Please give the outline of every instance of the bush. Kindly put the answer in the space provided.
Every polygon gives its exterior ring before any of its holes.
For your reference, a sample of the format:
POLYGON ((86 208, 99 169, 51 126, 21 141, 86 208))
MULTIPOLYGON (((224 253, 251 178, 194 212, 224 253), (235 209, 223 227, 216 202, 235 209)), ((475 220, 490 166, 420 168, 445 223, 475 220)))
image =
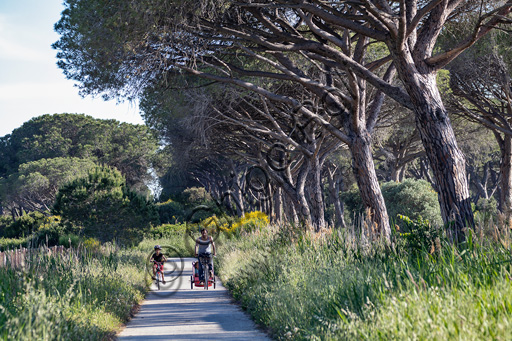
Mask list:
POLYGON ((59 190, 53 210, 55 214, 61 215, 65 223, 82 227, 77 233, 86 236, 94 237, 104 242, 116 240, 122 243, 130 243, 141 238, 145 230, 149 229, 151 225, 159 225, 159 219, 156 207, 144 197, 129 189, 123 176, 118 170, 108 167, 97 167, 84 178, 79 178, 64 186, 59 190))
POLYGON ((11 216, 0 216, 0 237, 5 236, 5 233, 9 226, 12 224, 13 220, 11 216))
POLYGON ((64 232, 64 227, 61 223, 61 219, 58 215, 44 218, 43 223, 42 223, 32 237, 32 244, 37 247, 44 244, 50 246, 58 245, 60 237, 64 232))
POLYGON ((236 234, 234 235, 239 235, 244 232, 249 233, 258 230, 260 230, 268 225, 269 221, 268 217, 265 213, 258 211, 252 211, 254 212, 245 213, 243 217, 235 220, 234 222, 229 222, 223 223, 220 227, 221 230, 229 235, 236 234))
POLYGON ((2 238, 4 237, 0 238, 0 251, 12 250, 13 249, 19 248, 23 246, 25 247, 30 243, 28 238, 2 238))
MULTIPOLYGON (((406 179, 402 182, 398 183, 391 181, 381 185, 382 192, 386 205, 389 217, 391 222, 395 221, 399 215, 407 216, 414 220, 421 218, 426 219, 431 223, 435 225, 441 225, 443 222, 441 216, 437 194, 428 182, 423 180, 406 179)), ((342 194, 342 199, 345 204, 347 209, 356 215, 362 213, 363 209, 362 201, 357 187, 353 186, 350 190, 342 194)))
POLYGON ((43 224, 46 216, 39 212, 35 211, 27 214, 24 214, 9 225, 5 227, 3 232, 3 236, 9 238, 14 238, 27 237, 32 233, 38 230, 39 226, 43 224))
POLYGON ((398 215, 400 221, 400 225, 396 225, 397 230, 400 226, 398 237, 405 241, 404 246, 407 251, 412 254, 417 254, 425 251, 432 254, 436 249, 439 249, 441 234, 439 228, 430 224, 427 220, 423 220, 421 217, 414 221, 407 217, 402 215, 398 215))
POLYGON ((421 218, 426 219, 435 225, 442 225, 443 223, 440 210, 437 193, 432 189, 431 184, 424 180, 406 179, 401 183, 391 182, 387 182, 382 185, 382 190, 388 211, 388 215, 392 221, 396 219, 399 214, 407 216, 414 220, 421 218))
POLYGON ((498 212, 496 198, 492 197, 488 199, 482 198, 481 197, 478 201, 476 205, 474 205, 475 217, 475 221, 480 221, 484 223, 488 223, 491 221, 496 221, 496 217, 498 212))
POLYGON ((185 211, 183 205, 180 203, 170 199, 165 202, 156 204, 157 209, 159 214, 160 222, 163 224, 170 224, 183 223, 185 220, 185 211))
POLYGON ((168 236, 171 235, 183 233, 186 231, 186 225, 184 224, 164 224, 162 225, 150 228, 150 229, 146 234, 147 239, 148 238, 163 238, 168 236))
POLYGON ((80 243, 80 238, 78 235, 72 234, 64 234, 60 236, 59 237, 58 244, 61 245, 65 246, 67 248, 71 247, 76 248, 80 243))
POLYGON ((183 198, 183 202, 189 205, 196 205, 208 203, 212 201, 212 197, 211 196, 206 190, 204 187, 191 187, 184 190, 181 196, 183 198))

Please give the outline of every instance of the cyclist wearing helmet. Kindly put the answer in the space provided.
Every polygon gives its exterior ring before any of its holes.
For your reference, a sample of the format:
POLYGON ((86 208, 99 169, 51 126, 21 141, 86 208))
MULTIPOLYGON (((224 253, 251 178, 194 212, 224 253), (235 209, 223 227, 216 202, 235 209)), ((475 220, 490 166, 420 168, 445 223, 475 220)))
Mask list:
POLYGON ((161 249, 160 245, 156 245, 154 248, 155 252, 151 255, 150 261, 153 262, 153 279, 155 279, 156 272, 157 268, 157 266, 159 267, 161 271, 160 273, 162 277, 162 283, 164 284, 166 283, 164 279, 163 270, 163 263, 167 260, 165 256, 161 253, 161 249))

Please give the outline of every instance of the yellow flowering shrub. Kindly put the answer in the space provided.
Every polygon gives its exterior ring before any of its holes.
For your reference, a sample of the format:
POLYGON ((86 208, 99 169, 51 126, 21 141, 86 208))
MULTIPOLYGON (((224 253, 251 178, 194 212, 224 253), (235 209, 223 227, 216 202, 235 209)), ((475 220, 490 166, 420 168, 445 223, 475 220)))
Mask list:
POLYGON ((99 251, 101 245, 100 241, 94 238, 87 238, 84 242, 83 244, 86 249, 94 252, 99 251))
POLYGON ((232 223, 227 222, 219 226, 222 231, 229 233, 239 233, 243 231, 248 232, 263 228, 269 224, 269 220, 267 215, 260 211, 254 211, 243 214, 244 216, 236 220, 232 223))

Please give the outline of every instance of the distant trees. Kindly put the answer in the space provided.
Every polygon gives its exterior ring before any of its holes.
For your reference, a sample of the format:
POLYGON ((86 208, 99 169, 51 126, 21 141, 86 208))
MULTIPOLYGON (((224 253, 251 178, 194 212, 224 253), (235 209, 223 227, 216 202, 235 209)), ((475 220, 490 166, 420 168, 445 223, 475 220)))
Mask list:
POLYGON ((48 159, 60 157, 71 157, 92 160, 97 163, 110 165, 117 168, 126 176, 128 184, 142 192, 148 191, 144 181, 149 181, 150 177, 148 170, 152 165, 159 143, 146 126, 123 123, 113 120, 101 120, 80 114, 56 114, 54 115, 43 115, 32 119, 13 131, 10 135, 3 137, 0 146, 0 155, 6 156, 5 161, 0 167, 0 177, 5 177, 16 172, 20 164, 43 159, 48 159))
MULTIPOLYGON (((458 114, 473 122, 480 124, 490 130, 493 134, 500 153, 499 174, 500 209, 505 215, 509 226, 512 226, 512 80, 511 76, 512 68, 512 55, 510 49, 511 38, 506 34, 496 33, 483 41, 475 49, 467 51, 460 60, 450 66, 450 85, 453 92, 451 99, 451 105, 458 114)), ((493 176, 492 169, 487 161, 483 172, 485 180, 479 190, 487 200, 486 186, 489 178, 493 176)))
POLYGON ((97 164, 103 164, 115 167, 125 176, 129 187, 145 195, 149 195, 148 183, 153 180, 149 171, 161 162, 157 153, 159 143, 147 127, 133 125, 112 120, 99 120, 86 115, 64 114, 39 116, 27 122, 0 140, 0 155, 2 159, 0 166, 0 198, 3 211, 17 218, 25 212, 35 211, 48 212, 52 205, 59 187, 76 178, 84 175, 97 164))
POLYGON ((11 174, 6 180, 0 180, 0 197, 4 207, 14 218, 20 216, 25 212, 37 211, 44 212, 49 212, 55 200, 56 193, 60 187, 78 177, 85 176, 90 170, 95 168, 96 164, 90 159, 69 158, 63 157, 48 159, 42 159, 21 164, 18 168, 18 172, 11 174))
POLYGON ((77 233, 95 237, 102 241, 119 240, 125 242, 129 242, 141 237, 144 230, 159 223, 159 218, 156 206, 150 202, 144 197, 129 189, 124 178, 120 172, 112 168, 104 166, 94 168, 84 177, 79 178, 65 185, 59 189, 52 212, 62 217, 63 222, 75 228, 77 233))

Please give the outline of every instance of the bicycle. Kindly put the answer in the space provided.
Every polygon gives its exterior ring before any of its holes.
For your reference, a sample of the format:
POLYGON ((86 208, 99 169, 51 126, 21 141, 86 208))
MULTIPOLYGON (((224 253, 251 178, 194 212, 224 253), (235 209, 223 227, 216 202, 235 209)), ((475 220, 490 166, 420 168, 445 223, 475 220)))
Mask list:
MULTIPOLYGON (((207 254, 200 254, 198 258, 201 264, 203 270, 204 280, 204 284, 203 286, 205 290, 208 290, 210 285, 213 284, 213 288, 215 289, 216 288, 216 284, 214 272, 213 263, 211 270, 210 270, 210 266, 209 266, 211 258, 211 254, 205 253, 207 254), (212 272, 212 276, 210 276, 210 271, 211 271, 212 272)), ((197 286, 200 286, 198 279, 197 282, 194 280, 193 276, 191 276, 191 289, 193 288, 193 284, 195 281, 197 286)))
POLYGON ((156 265, 155 280, 155 284, 158 290, 160 290, 160 282, 162 282, 165 284, 164 276, 163 271, 163 262, 161 262, 151 261, 156 265), (162 280, 160 280, 160 279, 160 274, 162 278, 162 280))

